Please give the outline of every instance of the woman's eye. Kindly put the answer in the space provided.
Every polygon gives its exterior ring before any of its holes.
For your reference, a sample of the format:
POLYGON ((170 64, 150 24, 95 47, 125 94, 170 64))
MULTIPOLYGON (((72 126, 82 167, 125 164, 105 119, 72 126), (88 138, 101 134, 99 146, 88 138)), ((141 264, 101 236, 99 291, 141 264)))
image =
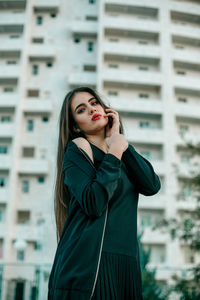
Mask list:
MULTIPOLYGON (((99 103, 97 100, 91 103, 93 104, 91 105, 95 104, 95 105, 99 103)), ((84 108, 83 108, 79 110, 78 113, 81 113, 82 112, 84 108)))
POLYGON ((78 113, 81 113, 84 108, 83 108, 79 110, 78 113))

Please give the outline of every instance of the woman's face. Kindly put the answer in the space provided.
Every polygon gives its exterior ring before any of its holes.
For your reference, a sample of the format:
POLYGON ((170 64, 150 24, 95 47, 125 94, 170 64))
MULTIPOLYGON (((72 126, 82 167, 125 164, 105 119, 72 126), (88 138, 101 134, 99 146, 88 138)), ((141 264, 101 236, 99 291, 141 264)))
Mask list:
POLYGON ((90 94, 91 93, 85 92, 78 92, 73 98, 71 104, 71 108, 72 114, 76 123, 81 130, 86 134, 97 134, 97 131, 104 129, 108 122, 108 118, 106 117, 105 119, 104 115, 106 115, 104 109, 95 97, 90 94), (92 118, 96 113, 100 114, 100 117, 95 120, 92 120, 92 118))

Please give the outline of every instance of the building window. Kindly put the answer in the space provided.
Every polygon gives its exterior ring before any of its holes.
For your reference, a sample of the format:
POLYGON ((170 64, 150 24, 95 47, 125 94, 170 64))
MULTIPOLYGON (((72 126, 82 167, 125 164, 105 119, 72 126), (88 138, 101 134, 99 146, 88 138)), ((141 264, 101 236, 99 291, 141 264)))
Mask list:
POLYGON ((142 128, 150 128, 150 123, 147 121, 140 121, 139 123, 139 127, 142 128))
POLYGON ((0 177, 0 187, 4 187, 5 185, 5 178, 4 177, 0 177))
POLYGON ((186 264, 190 264, 195 262, 194 255, 194 251, 188 247, 183 247, 184 257, 184 261, 186 264))
POLYGON ((28 193, 29 191, 29 181, 25 180, 23 181, 22 182, 22 192, 24 193, 28 193))
POLYGON ((42 118, 43 123, 44 122, 48 122, 49 118, 45 116, 45 117, 42 118))
POLYGON ((34 244, 34 249, 37 250, 41 250, 42 246, 40 242, 36 241, 34 244))
POLYGON ((108 91, 108 95, 113 96, 118 96, 118 92, 116 91, 108 91))
POLYGON ((139 94, 139 98, 149 98, 149 94, 141 93, 139 94))
POLYGON ((187 185, 184 185, 181 189, 181 195, 184 196, 191 196, 191 187, 188 183, 187 185))
POLYGON ((95 72, 96 72, 96 65, 84 65, 83 67, 84 71, 95 72))
POLYGON ((23 261, 24 259, 24 250, 18 250, 17 253, 17 260, 23 261))
POLYGON ((28 90, 27 92, 27 96, 30 97, 39 97, 39 90, 28 90))
POLYGON ((184 71, 178 70, 176 73, 180 75, 185 75, 187 73, 184 71))
POLYGON ((183 97, 179 97, 178 100, 179 102, 186 103, 187 102, 187 98, 183 97))
POLYGON ((13 65, 14 63, 14 65, 18 63, 15 61, 7 61, 8 66, 9 65, 13 65))
POLYGON ((8 147, 6 146, 0 146, 0 154, 4 154, 8 153, 8 147))
POLYGON ((143 45, 147 45, 148 43, 148 42, 143 40, 139 40, 138 43, 143 45))
POLYGON ((3 211, 0 207, 0 222, 4 221, 3 220, 3 211))
POLYGON ((140 154, 145 158, 148 160, 150 160, 150 152, 146 151, 142 151, 140 154))
POLYGON ((30 120, 27 120, 27 131, 33 131, 34 127, 34 121, 32 119, 28 119, 30 120))
POLYGON ((54 17, 55 19, 56 15, 55 13, 51 13, 50 15, 53 19, 54 17))
POLYGON ((119 39, 115 38, 110 38, 109 41, 112 42, 119 42, 119 39))
POLYGON ((18 211, 17 214, 17 223, 20 224, 29 224, 30 222, 30 211, 18 211))
POLYGON ((20 38, 20 35, 11 35, 9 36, 11 39, 15 38, 13 39, 17 38, 20 38))
POLYGON ((11 120, 10 116, 1 116, 1 122, 4 123, 12 121, 11 120))
POLYGON ((184 133, 188 131, 189 131, 189 126, 187 125, 182 124, 180 125, 179 126, 179 131, 180 133, 184 133))
POLYGON ((146 71, 148 71, 150 69, 146 66, 139 66, 139 70, 146 71))
POLYGON ((183 49, 185 48, 181 45, 175 45, 175 48, 179 49, 183 49))
POLYGON ((182 154, 181 157, 181 162, 189 164, 190 162, 190 155, 184 154, 182 154))
POLYGON ((75 38, 74 41, 74 43, 80 43, 81 39, 80 41, 80 38, 75 38))
POLYGON ((97 19, 97 16, 86 16, 85 19, 89 21, 97 21, 98 17, 97 19))
POLYGON ((22 156, 25 157, 29 157, 27 158, 31 157, 34 157, 34 148, 32 147, 25 147, 23 148, 23 152, 22 156))
POLYGON ((43 23, 43 19, 42 16, 37 16, 37 25, 41 25, 43 23))
POLYGON ((140 218, 140 226, 143 227, 148 227, 152 226, 151 218, 150 214, 149 216, 147 215, 141 215, 140 218))
POLYGON ((116 64, 109 64, 108 67, 111 68, 117 68, 120 67, 116 64))
POLYGON ((42 38, 37 37, 39 38, 32 38, 32 43, 37 43, 42 44, 44 41, 44 39, 42 38))
POLYGON ((33 65, 32 68, 32 73, 33 75, 37 75, 38 73, 38 68, 39 70, 38 65, 33 65))
POLYGON ((45 65, 48 67, 52 67, 54 65, 50 62, 49 62, 45 65))
POLYGON ((91 52, 94 50, 94 43, 92 42, 88 42, 88 51, 91 52))
POLYGON ((38 182, 40 183, 44 183, 45 181, 44 177, 38 177, 38 182))
POLYGON ((7 93, 8 92, 14 92, 14 88, 12 87, 5 87, 3 91, 7 93))

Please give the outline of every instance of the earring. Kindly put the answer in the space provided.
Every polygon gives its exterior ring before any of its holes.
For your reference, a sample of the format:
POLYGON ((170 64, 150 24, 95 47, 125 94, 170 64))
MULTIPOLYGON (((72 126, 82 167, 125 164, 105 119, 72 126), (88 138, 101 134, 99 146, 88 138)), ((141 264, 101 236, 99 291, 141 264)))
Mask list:
POLYGON ((79 132, 80 132, 80 128, 79 130, 78 126, 74 126, 74 131, 79 132))

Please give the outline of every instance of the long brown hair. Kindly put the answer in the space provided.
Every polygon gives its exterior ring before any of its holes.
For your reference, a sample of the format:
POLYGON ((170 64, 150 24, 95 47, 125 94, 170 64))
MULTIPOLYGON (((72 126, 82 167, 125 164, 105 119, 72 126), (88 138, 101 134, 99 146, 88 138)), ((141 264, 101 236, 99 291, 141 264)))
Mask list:
MULTIPOLYGON (((76 126, 76 123, 73 117, 71 110, 71 103, 74 95, 80 92, 88 92, 97 99, 104 109, 109 108, 103 101, 95 90, 89 87, 82 86, 84 87, 79 87, 72 90, 68 92, 64 99, 61 109, 59 117, 59 134, 58 138, 57 159, 57 172, 55 185, 54 200, 54 209, 56 222, 57 234, 57 243, 60 238, 62 231, 64 223, 68 214, 68 212, 70 197, 69 192, 67 187, 64 183, 64 173, 63 171, 64 155, 68 141, 73 139, 77 137, 82 137, 86 138, 86 137, 83 131, 78 132, 78 133, 73 130, 73 126, 76 126)), ((120 116, 119 115, 120 127, 120 134, 124 132, 123 126, 121 122, 120 116)))

